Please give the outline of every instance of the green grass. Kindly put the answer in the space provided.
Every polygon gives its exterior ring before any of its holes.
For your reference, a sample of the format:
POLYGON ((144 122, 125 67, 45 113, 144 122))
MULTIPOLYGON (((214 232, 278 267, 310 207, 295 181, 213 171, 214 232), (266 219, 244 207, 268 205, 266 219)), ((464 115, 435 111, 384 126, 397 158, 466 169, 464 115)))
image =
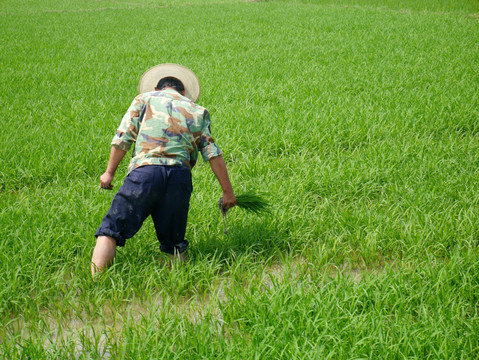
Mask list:
MULTIPOLYGON (((479 173, 479 4, 475 1, 347 1, 138 1, 1 1, 0 99, 2 108, 0 171, 0 358, 123 358, 127 359, 190 358, 278 359, 443 358, 475 359, 479 350, 479 279, 478 256, 479 224, 477 181, 479 173), (99 190, 98 179, 107 165, 111 137, 137 90, 138 79, 147 68, 162 62, 176 62, 194 69, 203 85, 199 103, 211 110, 213 135, 223 150, 235 191, 240 195, 249 189, 268 194, 271 214, 259 216, 241 211, 228 211, 228 233, 225 237, 217 205, 221 190, 208 166, 200 163, 193 171, 194 184, 187 235, 190 244, 187 265, 170 267, 158 247, 151 221, 117 253, 115 264, 96 283, 91 280, 89 268, 95 233, 115 193, 99 190)), ((116 190, 126 172, 125 160, 114 182, 116 190)))

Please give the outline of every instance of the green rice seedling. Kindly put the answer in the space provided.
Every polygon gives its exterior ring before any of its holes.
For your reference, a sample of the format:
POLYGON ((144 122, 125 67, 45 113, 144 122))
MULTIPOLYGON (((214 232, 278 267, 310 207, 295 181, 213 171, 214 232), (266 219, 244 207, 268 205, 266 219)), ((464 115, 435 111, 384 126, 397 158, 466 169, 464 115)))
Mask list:
MULTIPOLYGON (((251 191, 247 192, 236 196, 236 205, 240 208, 252 213, 259 214, 263 213, 270 212, 269 207, 271 206, 265 198, 263 194, 255 193, 251 191)), ((223 206, 223 199, 221 198, 218 204, 221 211, 225 216, 227 210, 223 206)))
POLYGON ((237 206, 245 210, 253 213, 258 214, 266 212, 270 212, 270 205, 266 199, 260 194, 256 194, 252 192, 247 192, 236 197, 237 202, 237 206))
MULTIPOLYGON (((236 206, 249 212, 251 212, 257 215, 263 213, 269 213, 269 208, 270 204, 268 202, 264 197, 264 195, 250 191, 236 196, 236 206)), ((218 205, 223 218, 224 229, 224 233, 227 234, 227 220, 226 215, 227 209, 223 205, 223 198, 220 198, 218 205)))

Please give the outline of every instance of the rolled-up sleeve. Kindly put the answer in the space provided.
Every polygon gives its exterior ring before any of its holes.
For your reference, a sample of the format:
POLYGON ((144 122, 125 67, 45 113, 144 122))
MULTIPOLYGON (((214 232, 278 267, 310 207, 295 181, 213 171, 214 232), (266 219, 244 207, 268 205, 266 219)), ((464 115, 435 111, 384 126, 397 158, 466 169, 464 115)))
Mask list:
POLYGON ((209 112, 205 109, 203 116, 203 126, 201 132, 199 145, 199 149, 201 152, 204 161, 208 161, 213 158, 223 154, 222 152, 216 144, 213 139, 211 135, 211 121, 209 112))
POLYGON ((142 96, 140 93, 133 101, 128 110, 122 119, 121 123, 117 130, 116 134, 113 138, 111 144, 116 147, 125 151, 129 151, 133 142, 136 142, 137 137, 139 129, 140 117, 143 105, 142 96))

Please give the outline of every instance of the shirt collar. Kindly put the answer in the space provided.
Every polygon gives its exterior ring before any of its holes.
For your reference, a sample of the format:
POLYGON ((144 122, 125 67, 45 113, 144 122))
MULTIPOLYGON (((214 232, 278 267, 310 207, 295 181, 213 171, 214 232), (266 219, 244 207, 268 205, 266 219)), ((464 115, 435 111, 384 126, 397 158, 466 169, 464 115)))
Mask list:
POLYGON ((169 94, 177 94, 181 95, 178 91, 172 88, 167 88, 159 91, 165 92, 169 94))

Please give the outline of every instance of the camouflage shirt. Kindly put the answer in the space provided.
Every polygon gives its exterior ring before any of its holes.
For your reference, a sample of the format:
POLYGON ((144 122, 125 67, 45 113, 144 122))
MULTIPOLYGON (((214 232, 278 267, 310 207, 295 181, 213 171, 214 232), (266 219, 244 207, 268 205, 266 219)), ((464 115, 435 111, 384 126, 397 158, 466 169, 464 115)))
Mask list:
POLYGON ((217 146, 211 136, 210 125, 211 121, 208 111, 172 89, 149 92, 138 95, 133 101, 123 118, 115 136, 112 141, 112 145, 126 151, 135 143, 134 151, 129 165, 128 172, 138 167, 146 165, 176 165, 192 169, 197 160, 199 149, 205 162, 223 153, 217 146))

